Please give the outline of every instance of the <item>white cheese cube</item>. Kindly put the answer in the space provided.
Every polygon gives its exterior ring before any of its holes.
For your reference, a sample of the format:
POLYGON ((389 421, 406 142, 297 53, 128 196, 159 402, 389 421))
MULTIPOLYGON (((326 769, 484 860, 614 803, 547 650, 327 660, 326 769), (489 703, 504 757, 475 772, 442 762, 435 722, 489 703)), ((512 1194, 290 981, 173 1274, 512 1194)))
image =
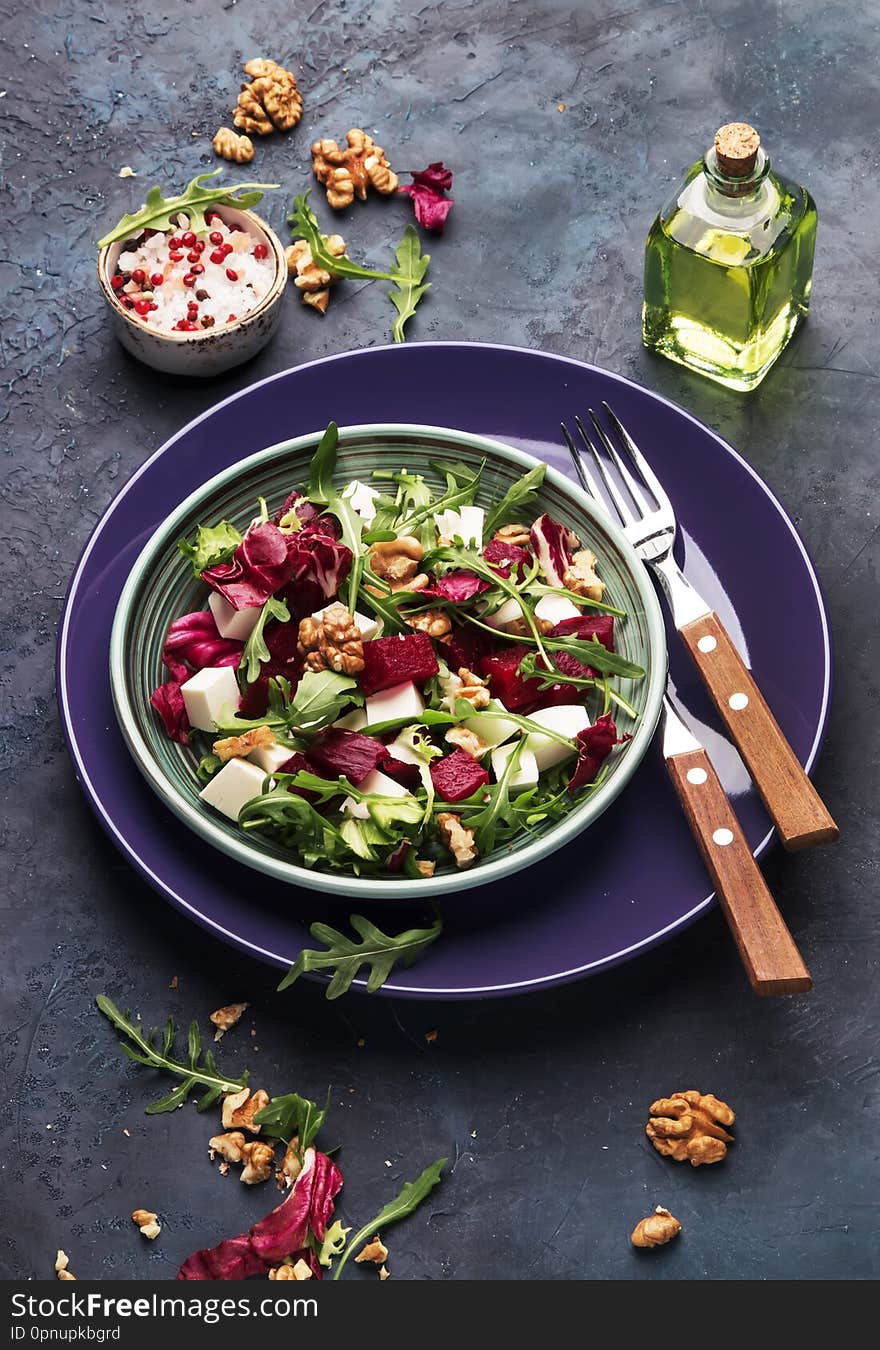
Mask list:
POLYGON ((358 480, 353 480, 343 492, 342 496, 350 501, 355 511, 367 525, 371 524, 377 512, 375 501, 380 495, 378 491, 358 480))
POLYGON ((506 710, 500 700, 494 700, 492 706, 481 716, 466 719, 463 724, 465 728, 475 733, 488 747, 495 747, 507 741, 520 731, 517 725, 501 715, 506 710), (497 711, 500 715, 496 717, 488 715, 497 711))
POLYGON ((365 706, 368 726, 383 722, 405 718, 416 721, 424 711, 424 701, 421 694, 412 681, 405 681, 366 698, 365 706))
POLYGON ((494 629, 499 630, 505 629, 508 625, 522 616, 522 609, 517 600, 512 597, 502 603, 500 607, 493 613, 485 617, 485 623, 494 629))
MULTIPOLYGON (((523 788, 535 785, 539 780, 539 770, 535 755, 525 744, 520 754, 519 762, 509 781, 509 788, 523 788)), ((492 766, 496 781, 500 780, 510 756, 516 748, 514 744, 499 746, 492 751, 491 758, 492 766)))
POLYGON ((241 758, 234 758, 227 763, 210 781, 199 795, 201 799, 231 820, 236 821, 243 806, 261 794, 265 776, 263 770, 241 758))
POLYGON ((211 732, 217 728, 217 720, 223 708, 227 706, 236 712, 240 702, 239 689, 234 670, 230 665, 216 668, 207 667, 198 672, 180 687, 190 725, 200 730, 211 732))
POLYGON ((356 708, 335 722, 333 726, 337 728, 355 731, 360 731, 367 725, 367 716, 364 708, 356 708))
POLYGON ((245 642, 251 634, 261 614, 262 607, 258 605, 239 610, 235 610, 225 597, 213 591, 209 597, 209 607, 212 613, 219 633, 221 637, 245 642))
POLYGON ((574 603, 564 596, 550 595, 543 595, 535 607, 535 617, 555 625, 567 619, 580 617, 581 612, 574 603))
MULTIPOLYGON (((551 707, 529 714, 530 720, 573 740, 583 730, 592 724, 583 705, 570 704, 551 707)), ((564 760, 572 753, 566 746, 537 732, 530 732, 526 740, 526 748, 534 754, 540 772, 564 760)))
POLYGON ((448 509, 433 516, 439 535, 452 539, 456 537, 461 538, 465 547, 471 546, 480 547, 482 543, 485 515, 483 508, 472 506, 464 506, 458 510, 448 509))
MULTIPOLYGON (((392 797, 403 797, 411 795, 401 784, 378 770, 372 770, 359 785, 359 791, 366 793, 392 797)), ((366 803, 356 801, 349 797, 343 802, 342 811, 357 819, 368 819, 370 815, 366 803)))
MULTIPOLYGON (((353 618, 363 640, 371 639, 378 630, 378 621, 355 611, 353 618)), ((329 605, 311 615, 312 619, 316 622, 320 622, 330 605, 329 605)))
POLYGON ((259 747, 248 754, 248 759, 266 773, 270 774, 279 771, 282 767, 291 757, 293 753, 290 748, 279 744, 266 747, 259 747))

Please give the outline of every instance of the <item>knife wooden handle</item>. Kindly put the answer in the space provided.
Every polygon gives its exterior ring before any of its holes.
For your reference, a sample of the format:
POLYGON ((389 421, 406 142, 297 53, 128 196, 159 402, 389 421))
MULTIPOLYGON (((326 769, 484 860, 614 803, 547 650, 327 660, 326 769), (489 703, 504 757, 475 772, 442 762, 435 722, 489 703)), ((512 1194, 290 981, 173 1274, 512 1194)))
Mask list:
POLYGON ((777 995, 807 992, 812 988, 811 976, 772 897, 708 755, 702 748, 670 757, 666 761, 668 773, 682 803, 687 818, 709 872, 753 989, 760 995, 777 995))
POLYGON ((738 749, 787 850, 795 851, 834 841, 839 836, 838 828, 786 739, 750 673, 717 615, 712 612, 684 626, 680 632, 732 739, 738 749))

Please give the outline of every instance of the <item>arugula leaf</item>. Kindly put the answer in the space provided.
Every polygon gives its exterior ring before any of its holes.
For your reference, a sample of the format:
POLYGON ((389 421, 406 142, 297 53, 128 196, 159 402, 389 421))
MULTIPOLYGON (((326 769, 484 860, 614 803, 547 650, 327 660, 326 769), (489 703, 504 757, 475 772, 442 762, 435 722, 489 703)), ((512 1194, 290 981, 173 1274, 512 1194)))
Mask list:
POLYGON ((328 425, 311 460, 309 471, 309 499, 320 504, 326 503, 336 494, 332 481, 336 463, 336 455, 338 447, 338 425, 332 420, 328 425))
POLYGON ((288 988, 305 972, 332 968, 334 973, 326 989, 327 1000, 333 1000, 345 993, 364 964, 370 965, 370 973, 367 983, 367 992, 374 992, 383 985, 398 962, 406 969, 442 932, 442 921, 439 916, 430 928, 411 929, 397 935, 387 935, 362 915, 352 915, 349 921, 362 940, 358 942, 326 924, 316 923, 310 926, 311 935, 326 946, 326 951, 304 949, 279 985, 279 991, 288 988))
POLYGON ((349 279, 394 280, 393 274, 364 268, 356 264, 345 254, 339 257, 329 253, 316 216, 309 204, 310 188, 304 193, 294 197, 292 212, 288 218, 294 237, 304 238, 309 245, 312 257, 316 265, 336 276, 349 279))
POLYGON ((226 205, 241 209, 249 208, 261 201, 264 191, 277 189, 280 184, 252 183, 240 183, 223 187, 210 182, 223 170, 218 169, 195 176, 180 195, 165 199, 159 186, 152 187, 147 194, 144 204, 136 213, 124 215, 117 225, 98 242, 98 248, 102 249, 114 241, 138 234, 145 228, 167 230, 176 224, 176 216, 184 211, 190 220, 189 228, 198 234, 206 229, 205 212, 209 206, 226 205))
POLYGON ((331 1268, 333 1259, 341 1254, 345 1248, 347 1235, 351 1231, 351 1227, 343 1227, 341 1220, 336 1219, 326 1231, 324 1239, 318 1252, 318 1261, 321 1266, 331 1268))
POLYGON ((334 1280, 338 1279, 349 1257, 373 1234, 387 1228, 391 1224, 411 1215, 440 1182, 443 1168, 448 1160, 442 1157, 426 1168, 415 1181, 405 1183, 397 1197, 386 1205, 374 1219, 358 1231, 353 1239, 349 1241, 333 1276, 334 1280))
POLYGON ((540 680, 539 689, 542 691, 561 683, 577 688, 590 689, 603 689, 603 713, 608 711, 609 706, 612 702, 635 720, 638 716, 637 712, 626 698, 610 686, 607 674, 601 679, 573 676, 559 670, 554 664, 549 670, 545 664, 539 665, 537 653, 529 652, 521 661, 517 672, 523 679, 536 678, 540 680))
POLYGON ((509 805, 509 787, 510 781, 519 764, 525 738, 521 737, 507 758, 501 777, 495 785, 481 790, 481 798, 488 791, 491 799, 476 815, 468 816, 468 828, 475 830, 475 843, 479 856, 486 857, 495 850, 497 829, 499 821, 504 819, 509 805))
POLYGON ((305 863, 323 862, 328 863, 339 862, 340 847, 344 845, 338 830, 329 822, 303 797, 289 792, 284 788, 277 788, 246 803, 239 813, 238 822, 244 830, 268 830, 276 834, 284 845, 300 853, 305 863))
POLYGON ((532 511, 536 504, 536 492, 543 482, 546 472, 546 465, 540 463, 527 472, 509 488, 507 492, 489 513, 485 525, 485 533, 490 539, 498 527, 532 511))
POLYGON ((194 545, 185 539, 179 540, 177 545, 181 554, 190 560, 195 577, 199 577, 206 568, 228 561, 242 540, 242 534, 229 522, 224 520, 214 527, 198 526, 194 545))
POLYGON ((176 1029, 173 1020, 169 1018, 162 1032, 161 1048, 154 1043, 159 1034, 155 1027, 145 1031, 132 1022, 128 1013, 122 1013, 108 996, 101 994, 96 997, 97 1008, 128 1039, 119 1043, 125 1054, 134 1061, 181 1077, 184 1081, 169 1094, 146 1108, 146 1114, 166 1113, 182 1105, 197 1085, 208 1089, 198 1101, 197 1110, 203 1111, 212 1105, 222 1096, 241 1089, 249 1082, 247 1070, 239 1079, 224 1076, 218 1071, 211 1048, 202 1053, 202 1036, 196 1020, 190 1024, 187 1040, 187 1055, 185 1061, 173 1058, 176 1029))
POLYGON ((270 596, 263 605, 257 622, 245 644, 239 668, 243 673, 246 684, 252 684, 259 678, 261 664, 270 660, 271 656, 264 637, 264 629, 268 619, 275 619, 281 622, 288 622, 291 616, 285 600, 270 596))
POLYGON ((330 1103, 330 1088, 323 1109, 319 1109, 316 1102, 293 1093, 271 1098, 268 1104, 255 1115, 254 1122, 264 1127, 267 1134, 279 1138, 288 1145, 296 1138, 297 1150, 300 1157, 313 1142, 326 1120, 330 1103))
POLYGON ((358 684, 353 677, 327 670, 317 672, 306 670, 301 679, 287 713, 289 725, 299 728, 316 729, 337 719, 344 708, 351 704, 360 702, 358 684))
POLYGON ((417 306, 432 284, 423 280, 430 262, 430 255, 421 253, 421 245, 417 230, 412 224, 408 224, 395 254, 396 266, 392 271, 394 284, 388 295, 399 314, 392 327, 392 335, 395 342, 404 342, 404 325, 415 313, 417 306))
POLYGON ((310 482, 309 501, 322 506, 338 519, 342 527, 342 541, 351 551, 352 561, 349 574, 344 584, 345 594, 349 610, 355 612, 364 562, 361 538, 363 523, 350 500, 335 489, 333 482, 338 446, 338 425, 331 420, 323 435, 310 464, 310 482))

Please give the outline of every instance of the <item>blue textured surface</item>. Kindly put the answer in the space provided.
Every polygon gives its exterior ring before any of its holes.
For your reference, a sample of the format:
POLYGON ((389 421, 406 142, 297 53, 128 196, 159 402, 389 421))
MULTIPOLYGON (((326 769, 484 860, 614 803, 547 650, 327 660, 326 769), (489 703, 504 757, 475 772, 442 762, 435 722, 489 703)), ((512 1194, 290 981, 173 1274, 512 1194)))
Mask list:
MULTIPOLYGON (((46 1277, 61 1245, 79 1277, 171 1275, 190 1248, 237 1230, 271 1203, 208 1168, 205 1121, 188 1110, 154 1120, 141 1115, 154 1083, 123 1061, 90 1001, 100 987, 115 990, 148 1018, 201 1016, 228 999, 251 998, 252 1012, 221 1048, 273 1091, 333 1092, 332 1138, 345 1141, 346 1221, 364 1219, 427 1160, 450 1151, 456 1166, 435 1201, 389 1239, 393 1276, 442 1278, 853 1278, 877 1274, 876 870, 876 474, 878 338, 868 298, 876 265, 877 17, 871 5, 685 3, 613 5, 321 3, 94 5, 1 5, 5 242, 1 258, 5 468, 0 497, 11 557, 0 628, 5 777, 2 1052, 4 1145, 2 1274, 46 1277), (309 141, 372 127, 398 169, 442 158, 456 170, 456 205, 444 238, 432 244, 434 285, 411 336, 500 340, 571 353, 641 379, 700 415, 748 455, 795 516, 826 585, 837 647, 837 703, 818 783, 845 832, 836 850, 768 862, 768 875, 817 979, 810 999, 763 1003, 747 995, 730 941, 717 913, 665 950, 578 988, 474 1011, 351 1001, 328 1007, 315 987, 275 997, 271 973, 212 942, 156 902, 95 826, 65 757, 51 689, 52 647, 63 591, 84 539, 115 491, 152 448, 223 395, 306 357, 385 341, 391 309, 379 286, 341 288, 324 321, 291 302, 278 338, 252 365, 208 385, 188 386, 136 366, 111 341, 93 275, 93 240, 154 182, 180 183, 213 163, 209 138, 233 105, 241 61, 259 53, 287 59, 301 78, 307 113, 295 133, 260 141, 254 165, 226 172, 285 185, 265 214, 280 230, 289 196, 309 183, 309 141), (821 213, 812 320, 756 395, 746 401, 652 358, 639 349, 641 245, 657 205, 715 128, 735 116, 755 121, 778 163, 811 186, 821 213), (689 1085, 720 1094, 739 1112, 738 1144, 724 1167, 695 1171, 660 1160, 642 1135, 649 1100, 689 1085), (638 1257, 626 1245, 631 1225, 657 1203, 669 1205, 686 1230, 672 1248, 638 1257), (136 1205, 159 1210, 166 1226, 148 1247, 127 1218, 136 1205), (115 177, 129 163, 140 179, 115 177)), ((375 201, 344 214, 339 226, 356 256, 381 262, 407 220, 407 204, 375 201)))

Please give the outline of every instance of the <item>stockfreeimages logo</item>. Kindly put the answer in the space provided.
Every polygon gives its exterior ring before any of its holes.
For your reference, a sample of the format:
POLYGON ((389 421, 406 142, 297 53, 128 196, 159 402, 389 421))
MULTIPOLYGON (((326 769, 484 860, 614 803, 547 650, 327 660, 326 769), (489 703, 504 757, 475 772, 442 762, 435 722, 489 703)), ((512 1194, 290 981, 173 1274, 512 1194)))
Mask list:
POLYGON ((133 1298, 109 1296, 94 1292, 78 1293, 72 1292, 56 1296, 16 1293, 11 1296, 11 1340, 119 1339, 120 1328, 46 1328, 22 1325, 18 1319, 106 1320, 111 1322, 129 1319, 171 1319, 196 1320, 212 1326, 226 1319, 259 1317, 276 1318, 319 1316, 316 1298, 183 1298, 156 1294, 133 1298))

